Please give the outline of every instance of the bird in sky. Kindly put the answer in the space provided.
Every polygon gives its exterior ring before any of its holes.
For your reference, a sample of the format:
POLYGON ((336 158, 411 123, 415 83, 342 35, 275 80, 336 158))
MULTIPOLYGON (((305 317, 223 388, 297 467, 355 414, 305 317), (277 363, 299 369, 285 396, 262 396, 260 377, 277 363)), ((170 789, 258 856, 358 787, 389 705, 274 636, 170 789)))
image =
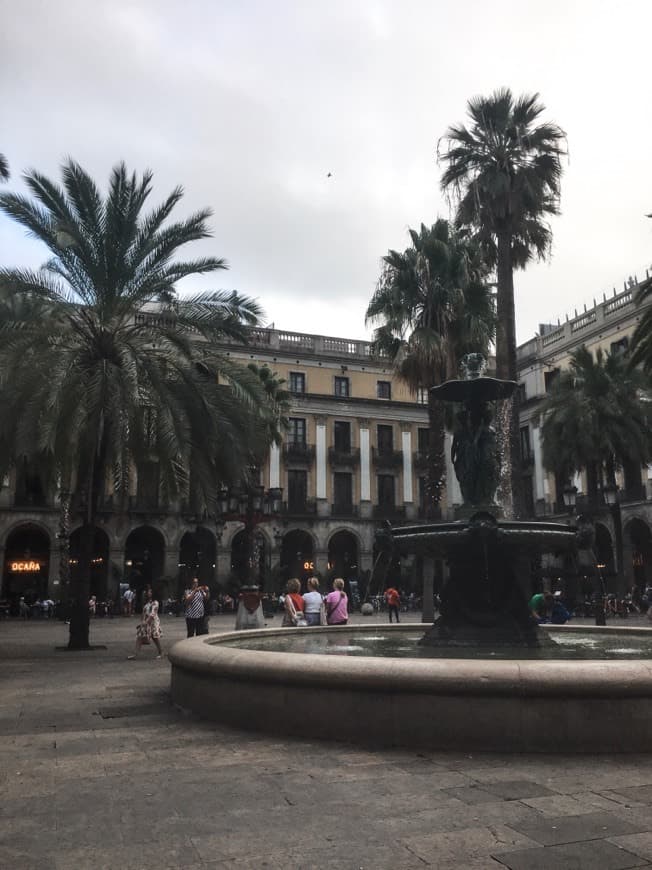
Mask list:
POLYGON ((332 177, 332 173, 330 172, 327 173, 327 178, 331 178, 332 177))

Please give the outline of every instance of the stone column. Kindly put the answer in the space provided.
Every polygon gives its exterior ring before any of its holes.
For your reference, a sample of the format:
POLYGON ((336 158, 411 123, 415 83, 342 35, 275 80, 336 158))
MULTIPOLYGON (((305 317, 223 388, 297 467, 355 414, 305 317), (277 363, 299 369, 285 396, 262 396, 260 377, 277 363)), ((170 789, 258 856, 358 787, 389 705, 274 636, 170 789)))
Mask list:
MULTIPOLYGON (((49 559, 47 593, 48 597, 54 600, 62 600, 66 594, 67 590, 61 588, 60 575, 61 553, 57 542, 51 546, 49 559)), ((4 558, 2 562, 4 565, 4 558)))
POLYGON ((372 516, 371 495, 371 459, 370 436, 370 425, 368 419, 359 419, 360 469, 360 516, 363 518, 368 518, 372 516))
POLYGON ((270 447, 269 472, 269 488, 276 488, 280 487, 280 447, 273 443, 270 447))
POLYGON ((122 607, 119 598, 119 584, 123 581, 125 570, 124 560, 125 561, 124 547, 109 548, 109 560, 107 578, 107 591, 112 601, 117 602, 118 608, 122 607), (116 571, 112 570, 115 565, 116 571))
POLYGON ((324 549, 318 549, 314 551, 313 558, 314 570, 319 573, 322 578, 322 585, 326 586, 327 582, 328 568, 328 551, 324 549))
POLYGON ((327 463, 326 426, 327 418, 324 416, 315 416, 316 430, 315 442, 316 454, 315 463, 317 512, 319 516, 327 516, 329 512, 328 508, 327 493, 327 463))
POLYGON ((532 441, 534 461, 535 491, 535 501, 543 501, 546 495, 544 487, 544 483, 545 475, 543 467, 542 456, 541 430, 538 425, 532 427, 532 441))
POLYGON ((412 432, 411 425, 404 423, 401 427, 401 442, 403 458, 403 502, 405 506, 407 519, 414 519, 416 515, 414 500, 413 485, 413 467, 412 444, 412 432))

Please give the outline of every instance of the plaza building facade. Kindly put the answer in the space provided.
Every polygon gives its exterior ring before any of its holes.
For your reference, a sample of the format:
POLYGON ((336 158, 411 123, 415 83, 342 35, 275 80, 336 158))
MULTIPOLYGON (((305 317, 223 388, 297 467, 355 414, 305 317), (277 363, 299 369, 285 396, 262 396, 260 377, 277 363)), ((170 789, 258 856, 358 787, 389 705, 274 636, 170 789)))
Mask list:
MULTIPOLYGON (((280 446, 272 446, 260 473, 260 490, 283 495, 270 515, 260 510, 247 514, 241 502, 213 519, 197 515, 188 504, 162 502, 156 465, 134 469, 126 509, 118 510, 109 488, 100 505, 93 560, 92 591, 101 598, 116 598, 120 581, 158 586, 158 595, 176 597, 193 573, 215 590, 236 588, 246 574, 254 537, 255 577, 269 589, 280 590, 289 577, 317 574, 325 581, 335 575, 367 585, 376 564, 375 532, 386 519, 394 524, 424 519, 428 418, 425 392, 417 396, 395 377, 390 365, 373 357, 370 342, 270 329, 252 329, 248 345, 225 345, 222 351, 242 364, 266 365, 285 381, 290 394, 289 428, 280 446)), ((611 352, 626 348, 643 311, 634 304, 638 284, 632 279, 622 291, 558 325, 541 327, 538 335, 518 348, 523 483, 530 516, 567 516, 561 495, 566 482, 557 480, 543 468, 540 433, 542 400, 574 350, 584 343, 593 353, 599 347, 611 352)), ((19 595, 64 600, 68 573, 76 570, 81 519, 72 515, 68 529, 62 528, 59 493, 48 490, 38 471, 23 464, 14 469, 0 490, 0 563, 2 567, 2 599, 15 601, 19 595)), ((608 576, 618 576, 625 585, 652 583, 652 470, 626 467, 620 473, 621 502, 614 508, 586 503, 585 475, 577 475, 578 512, 591 511, 596 523, 597 555, 608 576)), ((391 581, 419 590, 423 565, 405 556, 390 567, 391 581)), ((450 461, 450 439, 447 435, 447 488, 441 507, 442 519, 453 519, 462 499, 450 461)), ((144 318, 159 316, 152 310, 138 316, 144 318)))
MULTIPOLYGON (((395 378, 390 366, 373 359, 369 342, 267 329, 252 329, 248 345, 225 345, 222 352, 243 364, 266 365, 285 380, 290 394, 289 428, 280 446, 272 445, 259 477, 264 491, 282 491, 282 502, 271 516, 258 511, 247 519, 243 505, 212 519, 196 515, 187 504, 162 503, 155 466, 133 470, 127 510, 118 510, 108 489, 100 508, 93 565, 92 591, 102 598, 115 598, 120 580, 128 580, 138 587, 154 582, 160 594, 175 597, 193 573, 215 590, 235 588, 246 573, 243 563, 248 558, 247 523, 255 525, 255 575, 267 588, 280 589, 290 576, 306 577, 315 572, 325 581, 334 575, 367 582, 375 561, 374 532, 385 519, 397 524, 423 517, 428 420, 425 394, 417 397, 395 378)), ((18 595, 65 599, 66 565, 76 571, 81 518, 71 517, 69 542, 61 527, 59 493, 48 491, 35 468, 16 467, 0 492, 0 554, 3 566, 2 599, 15 600, 18 595)), ((404 584, 413 585, 413 559, 394 566, 404 584)), ((138 316, 157 317, 155 311, 138 316)))
POLYGON ((598 565, 602 566, 607 591, 622 593, 636 584, 641 588, 652 582, 652 466, 642 467, 635 463, 625 463, 617 473, 617 504, 609 506, 601 492, 597 502, 589 503, 586 472, 577 473, 572 481, 557 478, 543 467, 541 436, 541 404, 562 370, 569 368, 571 354, 583 345, 594 355, 600 349, 606 353, 620 353, 628 349, 633 333, 650 303, 638 307, 636 299, 641 284, 630 276, 621 290, 594 302, 592 307, 567 317, 563 323, 541 325, 538 334, 518 348, 517 359, 519 376, 521 453, 523 484, 528 514, 541 517, 569 517, 563 496, 570 483, 577 491, 576 514, 588 514, 593 519, 596 531, 595 551, 598 565))

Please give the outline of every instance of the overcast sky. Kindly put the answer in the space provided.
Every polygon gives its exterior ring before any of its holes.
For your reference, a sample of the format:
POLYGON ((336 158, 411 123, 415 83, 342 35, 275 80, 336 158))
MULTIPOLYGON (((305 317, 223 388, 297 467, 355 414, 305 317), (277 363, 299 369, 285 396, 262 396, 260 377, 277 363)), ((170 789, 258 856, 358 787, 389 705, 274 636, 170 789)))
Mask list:
MULTIPOLYGON (((518 341, 531 338, 540 323, 563 318, 652 264, 652 203, 652 77, 649 66, 652 1, 548 0, 545 4, 514 0, 191 0, 0 0, 0 151, 10 160, 12 189, 21 189, 20 173, 31 166, 54 176, 63 157, 71 154, 104 185, 112 165, 123 158, 132 169, 154 170, 156 201, 180 182, 187 192, 178 213, 211 206, 214 238, 196 245, 195 252, 227 257, 231 271, 180 286, 184 289, 235 288, 258 299, 277 328, 358 338, 368 335, 363 317, 387 249, 407 247, 407 228, 451 215, 440 189, 435 145, 450 124, 464 120, 467 98, 507 85, 516 93, 539 91, 548 115, 567 131, 570 155, 563 182, 561 216, 555 219, 552 259, 516 275, 518 341)), ((46 258, 45 249, 4 218, 0 218, 0 264, 39 266, 46 258)))

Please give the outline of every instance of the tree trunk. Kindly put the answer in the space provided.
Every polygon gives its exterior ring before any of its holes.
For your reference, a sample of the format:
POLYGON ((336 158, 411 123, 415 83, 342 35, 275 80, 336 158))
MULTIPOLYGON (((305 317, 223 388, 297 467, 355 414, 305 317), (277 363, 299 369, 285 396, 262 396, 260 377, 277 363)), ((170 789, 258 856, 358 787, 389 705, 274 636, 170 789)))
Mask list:
MULTIPOLYGON (((517 366, 514 295, 511 237, 508 231, 498 235, 497 290, 496 365, 497 378, 517 381, 517 366)), ((515 517, 522 516, 524 511, 522 494, 519 407, 518 390, 515 390, 510 402, 509 429, 509 437, 505 439, 508 447, 511 484, 512 512, 515 517)))
POLYGON ((68 649, 90 649, 89 634, 90 618, 89 609, 91 566, 95 538, 98 495, 103 491, 105 463, 102 458, 104 454, 104 443, 99 439, 100 447, 92 463, 90 471, 86 477, 86 486, 80 491, 84 501, 84 522, 81 530, 78 568, 75 579, 71 583, 71 611, 68 649))
POLYGON ((427 486, 427 494, 426 515, 428 519, 435 519, 439 517, 440 511, 439 507, 446 478, 445 449, 445 410, 442 402, 434 400, 430 393, 428 397, 429 437, 427 486))
POLYGON ((71 594, 72 602, 68 649, 90 649, 89 630, 90 621, 89 610, 91 561, 93 557, 93 550, 95 534, 95 525, 86 518, 81 530, 78 568, 75 579, 71 583, 71 594))

